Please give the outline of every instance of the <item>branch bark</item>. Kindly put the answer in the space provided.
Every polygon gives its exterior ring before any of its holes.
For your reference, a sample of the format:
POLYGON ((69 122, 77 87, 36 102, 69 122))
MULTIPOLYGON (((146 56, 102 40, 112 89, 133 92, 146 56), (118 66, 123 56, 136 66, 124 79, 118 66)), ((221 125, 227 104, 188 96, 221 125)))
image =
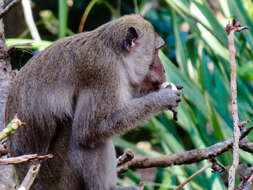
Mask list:
MULTIPOLYGON (((117 169, 118 174, 120 174, 126 171, 130 168, 132 169, 139 168, 163 167, 167 167, 172 165, 176 165, 189 164, 196 163, 206 159, 211 159, 218 156, 231 149, 233 144, 233 139, 231 139, 221 142, 220 142, 206 148, 199 149, 195 149, 188 151, 176 153, 174 154, 164 155, 157 157, 136 156, 135 158, 130 161, 120 165, 117 169)), ((243 130, 241 134, 241 140, 249 134, 252 129, 253 131, 253 126, 243 130)), ((239 144, 241 148, 245 148, 246 142, 243 142, 243 145, 239 144)), ((249 150, 253 152, 253 150, 248 148, 248 150, 249 150)))
POLYGON ((47 159, 53 158, 53 155, 52 154, 44 155, 41 156, 37 154, 28 154, 30 155, 25 155, 14 157, 7 158, 1 159, 0 160, 0 165, 18 164, 22 164, 30 161, 34 162, 35 161, 47 159))
POLYGON ((183 187, 184 186, 188 183, 193 179, 204 171, 212 166, 212 164, 209 164, 207 165, 196 172, 191 176, 190 177, 185 180, 187 181, 185 181, 181 184, 178 186, 177 186, 175 190, 181 190, 183 187))
MULTIPOLYGON (((10 85, 11 85, 12 75, 12 69, 10 63, 10 58, 8 54, 6 45, 5 40, 4 29, 4 25, 2 19, 0 19, 0 131, 4 130, 5 124, 4 117, 6 100, 10 85)), ((3 190, 8 190, 14 187, 15 183, 13 179, 13 166, 0 166, 0 189, 3 190)), ((3 0, 0 0, 0 13, 4 13, 3 6, 4 4, 3 0)), ((1 158, 6 158, 6 156, 5 156, 1 158)))
POLYGON ((35 166, 35 164, 31 166, 29 170, 22 183, 18 189, 19 190, 29 190, 35 179, 39 172, 40 168, 40 164, 36 164, 35 166))
POLYGON ((231 95, 232 113, 233 125, 234 129, 233 140, 233 161, 232 165, 229 170, 228 187, 229 190, 234 190, 235 182, 235 174, 238 167, 239 161, 239 144, 240 136, 239 121, 238 112, 237 97, 237 93, 236 72, 236 62, 235 58, 236 54, 236 51, 234 43, 234 34, 235 32, 239 32, 243 30, 248 29, 248 27, 241 27, 241 24, 235 19, 233 19, 232 25, 227 24, 226 29, 228 37, 229 45, 230 64, 231 70, 231 83, 230 81, 231 89, 231 95))

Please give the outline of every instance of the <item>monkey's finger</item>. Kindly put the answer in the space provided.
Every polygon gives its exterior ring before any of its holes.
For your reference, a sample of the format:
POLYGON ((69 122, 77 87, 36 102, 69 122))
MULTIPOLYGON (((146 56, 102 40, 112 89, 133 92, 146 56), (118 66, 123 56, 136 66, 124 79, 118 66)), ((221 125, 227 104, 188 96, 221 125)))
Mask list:
POLYGON ((177 104, 178 103, 182 101, 182 96, 179 96, 176 100, 177 104))
POLYGON ((173 113, 173 119, 176 121, 178 121, 178 112, 175 107, 172 107, 171 110, 173 113))
POLYGON ((176 93, 177 96, 181 96, 182 92, 177 90, 176 93))
POLYGON ((180 85, 176 85, 176 88, 179 90, 183 89, 184 87, 180 85))

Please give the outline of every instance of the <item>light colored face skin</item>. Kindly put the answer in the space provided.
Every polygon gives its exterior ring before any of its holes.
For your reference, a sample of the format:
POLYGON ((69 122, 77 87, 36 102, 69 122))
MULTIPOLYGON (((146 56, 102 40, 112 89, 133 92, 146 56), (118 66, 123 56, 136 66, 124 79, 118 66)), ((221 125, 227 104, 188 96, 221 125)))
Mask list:
POLYGON ((158 51, 164 44, 164 40, 154 32, 153 27, 149 30, 144 32, 137 37, 137 39, 134 39, 131 45, 130 49, 128 53, 123 55, 124 66, 126 70, 130 84, 133 88, 137 89, 140 94, 145 94, 151 91, 157 90, 164 81, 165 83, 165 71, 161 62, 158 56, 158 51))

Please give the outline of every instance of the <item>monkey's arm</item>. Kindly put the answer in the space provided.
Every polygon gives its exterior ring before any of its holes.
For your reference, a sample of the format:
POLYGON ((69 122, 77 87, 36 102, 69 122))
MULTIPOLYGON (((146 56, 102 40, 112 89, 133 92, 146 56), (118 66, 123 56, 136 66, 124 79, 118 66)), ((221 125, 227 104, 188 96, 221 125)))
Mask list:
MULTIPOLYGON (((77 111, 76 113, 80 113, 79 115, 75 115, 73 126, 74 131, 73 132, 77 138, 78 142, 82 144, 91 143, 95 143, 94 139, 100 140, 110 138, 113 136, 124 132, 131 128, 135 127, 138 123, 154 114, 167 109, 175 109, 178 104, 181 100, 181 92, 176 90, 166 89, 161 89, 160 91, 151 93, 142 97, 132 99, 122 108, 114 112, 105 118, 99 121, 99 123, 93 124, 96 126, 86 126, 85 123, 94 123, 90 121, 86 122, 87 117, 84 113, 85 111, 81 112, 77 111)), ((84 106, 82 110, 85 110, 84 106)))
POLYGON ((135 98, 129 101, 126 106, 110 115, 110 117, 102 121, 100 127, 101 133, 110 135, 111 134, 118 134, 124 132, 129 129, 134 127, 140 122, 154 114, 158 113, 161 111, 168 109, 175 109, 178 104, 181 100, 181 92, 168 89, 163 89, 158 92, 154 92, 139 98, 135 98))

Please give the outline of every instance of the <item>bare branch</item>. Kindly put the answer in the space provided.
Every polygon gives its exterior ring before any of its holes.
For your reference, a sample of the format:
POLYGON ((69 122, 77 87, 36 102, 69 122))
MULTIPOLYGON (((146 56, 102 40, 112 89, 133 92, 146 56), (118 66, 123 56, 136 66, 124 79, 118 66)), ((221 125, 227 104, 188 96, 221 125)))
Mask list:
POLYGON ((128 162, 134 158, 134 154, 131 150, 127 149, 124 153, 124 154, 120 156, 117 160, 117 166, 119 166, 127 162, 128 162))
POLYGON ((18 189, 19 190, 29 190, 34 181, 36 177, 39 172, 40 168, 40 164, 35 164, 37 165, 32 165, 29 170, 23 181, 18 189))
POLYGON ((10 8, 12 8, 16 5, 22 1, 20 0, 14 0, 9 3, 1 10, 0 15, 0 19, 4 17, 2 16, 5 16, 8 11, 12 9, 10 8))
POLYGON ((239 149, 240 133, 238 112, 237 97, 237 93, 236 72, 236 62, 235 58, 236 54, 236 51, 234 43, 234 32, 239 32, 246 29, 250 29, 247 27, 242 27, 240 23, 240 22, 235 19, 233 19, 232 25, 227 24, 226 29, 228 37, 229 45, 230 64, 231 66, 231 93, 232 111, 232 115, 234 131, 233 138, 233 161, 232 165, 229 170, 228 187, 229 190, 234 190, 235 182, 235 174, 238 167, 239 161, 239 149))
POLYGON ((3 165, 16 164, 20 164, 31 161, 33 162, 38 160, 42 160, 46 159, 53 158, 53 155, 52 154, 44 155, 41 156, 36 154, 30 154, 28 155, 24 155, 16 157, 12 157, 8 158, 0 159, 0 165, 1 165, 5 164, 3 165))
MULTIPOLYGON (((126 171, 130 168, 132 169, 137 168, 141 168, 162 167, 167 167, 173 165, 191 164, 194 163, 199 162, 206 159, 211 159, 218 156, 231 149, 233 144, 233 140, 231 139, 221 142, 220 142, 206 148, 198 149, 194 149, 189 151, 181 152, 173 154, 158 156, 160 157, 155 157, 137 156, 132 160, 119 166, 118 167, 118 171, 117 169, 118 174, 122 173, 126 171)), ((240 139, 242 139, 247 135, 248 135, 251 130, 253 130, 253 126, 243 130, 240 139)))
POLYGON ((30 32, 32 37, 36 42, 40 42, 41 40, 38 30, 37 31, 36 25, 34 21, 31 5, 31 4, 29 0, 22 0, 22 5, 24 12, 25 20, 30 32))
MULTIPOLYGON (((6 102, 9 90, 13 77, 12 69, 11 67, 10 60, 10 56, 8 55, 5 38, 4 27, 3 21, 4 20, 0 19, 0 74, 0 125, 0 131, 2 131, 5 127, 5 121, 4 119, 6 102)), ((0 181, 1 189, 10 189, 10 188, 15 186, 15 183, 13 179, 13 173, 14 171, 13 166, 9 166, 1 165, 0 168, 0 181)), ((4 0, 0 0, 0 13, 4 12, 4 0)), ((8 155, 4 155, 5 158, 8 155)), ((3 14, 2 13, 1 18, 2 18, 3 14)))
POLYGON ((252 189, 253 185, 253 168, 251 168, 251 171, 244 177, 243 178, 240 184, 236 189, 237 190, 248 190, 252 189))
MULTIPOLYGON (((10 54, 19 47, 20 48, 31 47, 32 45, 32 43, 19 43, 21 44, 17 44, 10 46, 9 46, 7 50, 8 54, 10 54)), ((31 53, 32 55, 32 52, 28 52, 31 53)))
POLYGON ((184 181, 183 183, 178 186, 177 186, 175 190, 179 190, 183 188, 182 187, 188 183, 193 179, 204 171, 212 166, 212 164, 208 164, 210 165, 207 165, 196 172, 191 176, 184 181))

